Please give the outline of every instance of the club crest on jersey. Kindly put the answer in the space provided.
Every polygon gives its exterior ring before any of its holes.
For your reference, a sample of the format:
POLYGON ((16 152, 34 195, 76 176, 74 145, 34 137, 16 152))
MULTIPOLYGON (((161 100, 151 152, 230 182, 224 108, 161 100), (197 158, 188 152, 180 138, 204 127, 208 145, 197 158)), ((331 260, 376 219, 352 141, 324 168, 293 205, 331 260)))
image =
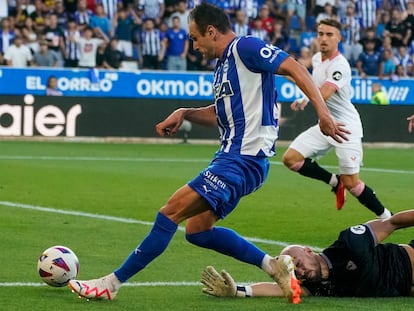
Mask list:
POLYGON ((224 81, 219 84, 216 84, 214 87, 215 99, 217 100, 227 96, 231 96, 234 95, 234 94, 230 81, 226 80, 228 81, 224 81))
POLYGON ((356 225, 358 226, 354 226, 350 228, 351 232, 355 234, 360 235, 364 234, 366 230, 366 227, 362 225, 356 225))
POLYGON ((336 71, 332 74, 332 78, 336 81, 339 81, 342 77, 342 73, 340 71, 336 71))

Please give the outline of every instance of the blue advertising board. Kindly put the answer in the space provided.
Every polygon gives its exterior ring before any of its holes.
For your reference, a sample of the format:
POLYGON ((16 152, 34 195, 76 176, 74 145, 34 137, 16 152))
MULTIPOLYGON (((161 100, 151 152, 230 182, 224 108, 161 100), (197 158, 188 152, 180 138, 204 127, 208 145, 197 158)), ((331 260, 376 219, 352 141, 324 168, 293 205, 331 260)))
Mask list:
MULTIPOLYGON (((98 70, 53 68, 27 68, 23 69, 4 67, 0 67, 0 95, 22 95, 26 94, 45 95, 47 82, 49 76, 56 76, 58 83, 58 89, 62 91, 64 96, 91 97, 105 97, 128 98, 200 100, 209 101, 213 100, 213 77, 211 72, 180 72, 158 71, 137 71, 133 72, 127 71, 98 70)), ((362 79, 355 76, 352 81, 353 96, 352 100, 354 104, 369 104, 372 93, 372 84, 380 81, 391 105, 414 105, 414 79, 406 79, 395 82, 388 80, 379 81, 375 79, 362 79)), ((279 76, 275 76, 279 102, 290 102, 301 96, 301 92, 295 84, 279 76)))

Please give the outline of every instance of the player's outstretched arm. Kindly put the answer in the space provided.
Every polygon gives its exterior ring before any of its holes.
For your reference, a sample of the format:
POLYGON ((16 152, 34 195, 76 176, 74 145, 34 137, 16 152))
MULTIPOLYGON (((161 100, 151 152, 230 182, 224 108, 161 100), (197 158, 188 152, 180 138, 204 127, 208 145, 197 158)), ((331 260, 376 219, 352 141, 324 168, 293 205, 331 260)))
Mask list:
POLYGON ((156 125, 156 131, 158 135, 163 136, 170 136, 176 134, 183 122, 185 120, 206 126, 215 127, 217 126, 217 122, 214 105, 213 104, 206 107, 196 108, 180 108, 176 110, 172 113, 164 120, 156 125))
POLYGON ((319 90, 314 83, 307 69, 292 58, 292 57, 288 57, 280 66, 277 73, 283 75, 290 76, 302 91, 309 99, 317 112, 319 119, 319 125, 323 134, 330 136, 337 141, 341 142, 348 139, 347 136, 350 132, 344 128, 344 124, 335 121, 329 111, 323 99, 319 90))
MULTIPOLYGON (((274 282, 266 282, 256 283, 249 285, 237 285, 230 274, 223 270, 219 273, 214 267, 208 265, 202 273, 200 282, 205 286, 202 290, 203 293, 218 297, 284 297, 284 294, 280 287, 274 282)), ((308 296, 308 291, 302 287, 302 293, 304 296, 308 296)))

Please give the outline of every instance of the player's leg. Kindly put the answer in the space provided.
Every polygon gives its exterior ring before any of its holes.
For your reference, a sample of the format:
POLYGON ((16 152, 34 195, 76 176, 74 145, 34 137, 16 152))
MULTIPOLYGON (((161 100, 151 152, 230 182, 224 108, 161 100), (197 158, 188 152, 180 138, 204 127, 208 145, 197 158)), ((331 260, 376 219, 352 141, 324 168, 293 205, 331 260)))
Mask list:
POLYGON ((188 218, 203 212, 209 209, 208 203, 196 192, 186 185, 175 192, 164 207, 158 212, 153 226, 151 230, 138 247, 129 255, 121 266, 113 273, 102 278, 86 281, 72 280, 69 284, 71 288, 81 296, 88 298, 108 299, 110 300, 115 297, 121 284, 143 269, 166 249, 176 231, 178 224, 188 218))
POLYGON ((360 140, 351 141, 345 142, 336 146, 336 153, 339 160, 339 166, 341 177, 341 181, 345 187, 351 194, 357 198, 359 202, 373 212, 380 218, 387 218, 391 216, 390 211, 384 207, 377 197, 374 191, 362 181, 360 180, 359 176, 360 166, 362 162, 363 153, 362 148, 362 144, 360 140))
POLYGON ((321 181, 332 186, 332 191, 337 195, 337 208, 341 209, 345 201, 345 190, 340 181, 339 176, 330 172, 318 165, 319 164, 310 157, 320 157, 325 155, 332 147, 332 146, 327 137, 321 133, 318 124, 301 133, 292 143, 284 154, 282 160, 286 167, 304 176, 321 181))

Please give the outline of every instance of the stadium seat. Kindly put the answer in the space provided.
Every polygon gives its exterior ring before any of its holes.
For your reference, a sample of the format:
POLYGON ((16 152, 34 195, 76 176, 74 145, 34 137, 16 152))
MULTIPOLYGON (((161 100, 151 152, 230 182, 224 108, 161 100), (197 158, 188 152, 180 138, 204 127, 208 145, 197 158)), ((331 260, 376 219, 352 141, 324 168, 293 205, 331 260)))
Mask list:
POLYGON ((301 27, 299 17, 297 15, 293 15, 290 20, 290 29, 293 30, 301 30, 301 27))
POLYGON ((309 47, 314 39, 317 37, 317 33, 315 32, 302 32, 300 36, 300 44, 301 46, 305 46, 309 47))
POLYGON ((307 15, 305 19, 306 29, 311 32, 316 31, 316 17, 312 15, 307 15))
POLYGON ((300 50, 300 47, 298 46, 297 39, 294 37, 290 37, 289 40, 289 52, 293 53, 298 54, 300 50))

